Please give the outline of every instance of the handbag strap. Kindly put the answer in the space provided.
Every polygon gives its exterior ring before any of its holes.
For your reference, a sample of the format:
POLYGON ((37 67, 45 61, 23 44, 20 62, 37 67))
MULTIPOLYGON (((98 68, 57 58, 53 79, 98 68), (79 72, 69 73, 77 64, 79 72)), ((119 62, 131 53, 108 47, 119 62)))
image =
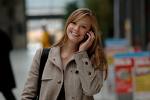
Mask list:
POLYGON ((43 72, 45 65, 45 64, 47 60, 50 49, 51 48, 43 48, 43 49, 40 61, 39 72, 38 82, 37 95, 37 100, 39 99, 40 90, 41 86, 41 80, 43 72))

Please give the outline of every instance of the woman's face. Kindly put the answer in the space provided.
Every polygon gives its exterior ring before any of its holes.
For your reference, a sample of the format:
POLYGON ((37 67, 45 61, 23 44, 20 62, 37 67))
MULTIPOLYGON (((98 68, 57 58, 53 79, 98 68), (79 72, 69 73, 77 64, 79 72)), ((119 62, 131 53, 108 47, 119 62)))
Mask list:
POLYGON ((86 33, 90 30, 92 22, 91 21, 89 17, 87 16, 85 17, 84 17, 81 19, 75 22, 73 22, 69 23, 68 28, 67 26, 67 31, 68 39, 69 41, 74 43, 78 43, 82 41, 86 33))

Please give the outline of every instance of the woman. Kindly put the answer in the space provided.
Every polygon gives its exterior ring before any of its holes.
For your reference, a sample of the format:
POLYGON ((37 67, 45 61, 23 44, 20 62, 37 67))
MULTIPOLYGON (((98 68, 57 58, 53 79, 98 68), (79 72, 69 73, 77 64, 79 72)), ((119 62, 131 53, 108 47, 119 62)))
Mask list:
MULTIPOLYGON (((69 16, 69 17, 66 23, 64 31, 64 35, 60 41, 52 47, 49 53, 48 57, 43 73, 41 81, 42 81, 41 86, 39 99, 42 100, 94 100, 92 96, 100 91, 103 84, 104 75, 106 80, 107 74, 102 75, 104 71, 107 72, 107 64, 106 60, 101 43, 100 42, 99 31, 97 26, 96 19, 92 11, 86 8, 81 8, 76 10, 69 16)), ((24 89, 22 95, 22 100, 28 100, 34 97, 35 97, 36 92, 37 88, 37 81, 39 73, 38 72, 41 54, 42 53, 42 49, 38 49, 34 57, 30 73, 24 89)))

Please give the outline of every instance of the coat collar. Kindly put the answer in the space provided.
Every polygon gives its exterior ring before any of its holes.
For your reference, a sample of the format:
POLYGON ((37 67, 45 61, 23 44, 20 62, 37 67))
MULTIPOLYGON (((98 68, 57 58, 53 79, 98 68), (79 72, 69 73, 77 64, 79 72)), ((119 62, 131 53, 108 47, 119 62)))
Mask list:
POLYGON ((67 64, 63 66, 62 60, 61 61, 60 48, 62 47, 57 46, 56 47, 52 47, 50 51, 50 53, 48 59, 54 64, 62 70, 63 70, 63 67, 65 68, 64 71, 65 70, 67 65, 70 61, 74 60, 74 55, 68 60, 67 64))
POLYGON ((48 59, 54 64, 62 70, 63 66, 61 59, 60 52, 60 47, 56 46, 58 47, 52 47, 50 51, 50 53, 48 59))

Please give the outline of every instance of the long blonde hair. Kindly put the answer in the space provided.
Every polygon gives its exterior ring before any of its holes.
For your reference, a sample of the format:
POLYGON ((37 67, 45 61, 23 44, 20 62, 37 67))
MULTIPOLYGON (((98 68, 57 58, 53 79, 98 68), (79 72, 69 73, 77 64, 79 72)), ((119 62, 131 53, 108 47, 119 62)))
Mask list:
POLYGON ((71 22, 75 22, 86 16, 87 16, 91 19, 92 23, 91 29, 94 33, 95 35, 95 39, 92 45, 87 51, 88 54, 92 62, 95 66, 95 69, 99 69, 105 71, 105 77, 104 79, 108 78, 107 77, 107 73, 108 67, 106 58, 103 47, 102 46, 101 40, 100 31, 98 28, 98 26, 97 21, 95 16, 91 10, 87 8, 80 8, 78 9, 73 12, 72 13, 68 18, 64 28, 64 34, 63 36, 58 43, 57 43, 53 46, 60 46, 64 44, 67 40, 68 38, 67 33, 66 31, 68 26, 71 22))

